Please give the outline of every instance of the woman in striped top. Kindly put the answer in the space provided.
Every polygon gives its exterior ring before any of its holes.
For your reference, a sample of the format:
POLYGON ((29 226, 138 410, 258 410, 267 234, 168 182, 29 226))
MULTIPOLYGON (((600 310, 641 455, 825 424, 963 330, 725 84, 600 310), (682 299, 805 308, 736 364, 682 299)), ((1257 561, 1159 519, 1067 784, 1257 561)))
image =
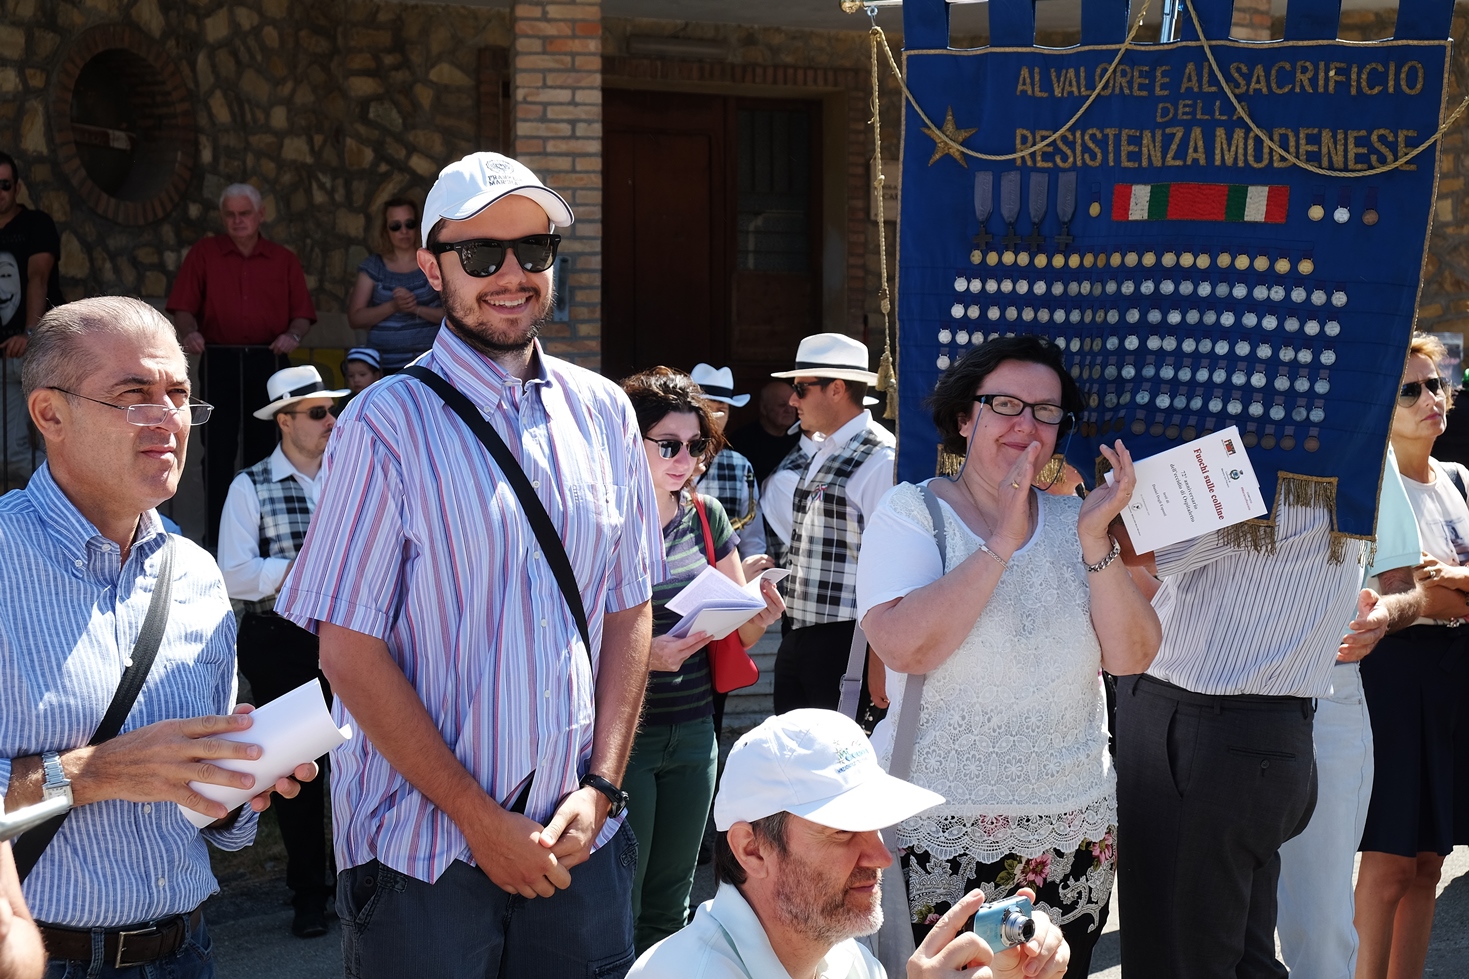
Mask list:
MULTIPOLYGON (((710 638, 704 632, 677 639, 668 634, 681 617, 665 608, 668 601, 708 567, 702 522, 693 503, 692 481, 700 460, 712 458, 722 442, 701 389, 686 375, 661 366, 626 378, 622 384, 634 407, 653 478, 663 531, 668 577, 653 587, 653 630, 643 724, 635 740, 623 784, 630 797, 628 820, 640 845, 633 889, 636 946, 639 953, 684 926, 700 842, 714 791, 718 747, 713 724, 712 679, 706 647, 710 638)), ((736 582, 745 583, 735 534, 718 499, 702 495, 718 569, 736 582)), ((741 643, 748 649, 784 611, 784 604, 772 584, 761 585, 766 607, 738 629, 741 643)))

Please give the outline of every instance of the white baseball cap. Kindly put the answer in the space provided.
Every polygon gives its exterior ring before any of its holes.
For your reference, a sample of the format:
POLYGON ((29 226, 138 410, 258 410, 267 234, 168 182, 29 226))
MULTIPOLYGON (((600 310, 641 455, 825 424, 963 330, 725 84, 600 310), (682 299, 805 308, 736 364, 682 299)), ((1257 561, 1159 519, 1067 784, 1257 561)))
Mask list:
POLYGON ((726 831, 737 821, 753 821, 784 810, 827 827, 850 832, 865 832, 888 827, 945 801, 943 796, 887 774, 881 767, 869 740, 855 722, 839 712, 822 709, 799 709, 769 718, 739 739, 729 754, 714 803, 714 822, 718 831, 726 831))
POLYGON ((559 194, 545 186, 535 174, 517 160, 492 152, 476 152, 443 168, 426 198, 421 232, 423 244, 427 248, 429 232, 440 219, 463 220, 473 216, 503 197, 512 194, 529 198, 541 206, 552 224, 559 227, 570 226, 575 220, 568 204, 559 194))

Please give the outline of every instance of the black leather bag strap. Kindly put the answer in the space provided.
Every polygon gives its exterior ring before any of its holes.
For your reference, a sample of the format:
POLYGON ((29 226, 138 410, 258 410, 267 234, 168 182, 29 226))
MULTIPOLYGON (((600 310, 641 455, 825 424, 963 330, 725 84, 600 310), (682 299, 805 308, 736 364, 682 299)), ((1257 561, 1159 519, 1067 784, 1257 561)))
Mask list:
MULTIPOLYGON (((113 698, 89 744, 95 746, 111 739, 120 732, 152 668, 166 628, 171 598, 173 560, 176 542, 172 535, 168 535, 162 551, 159 572, 141 630, 131 653, 131 665, 125 669, 113 698)), ((68 811, 27 832, 16 841, 13 848, 19 879, 24 882, 69 815, 68 811)))
POLYGON ((440 375, 424 366, 412 365, 401 371, 427 384, 460 417, 487 449, 518 497, 524 514, 537 538, 573 616, 589 659, 591 659, 591 646, 587 616, 571 564, 560 536, 525 473, 504 441, 466 396, 440 375))

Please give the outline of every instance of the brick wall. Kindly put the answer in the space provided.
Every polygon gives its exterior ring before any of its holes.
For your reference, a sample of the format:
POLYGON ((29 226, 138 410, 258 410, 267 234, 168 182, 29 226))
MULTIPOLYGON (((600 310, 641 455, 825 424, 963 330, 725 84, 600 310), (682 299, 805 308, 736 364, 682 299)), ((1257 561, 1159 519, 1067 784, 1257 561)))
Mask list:
POLYGON ((549 350, 595 370, 601 363, 602 118, 602 32, 600 0, 572 0, 568 2, 520 0, 513 6, 511 63, 515 122, 515 155, 571 203, 577 222, 563 231, 561 254, 571 257, 570 273, 555 285, 569 300, 570 322, 548 324, 544 332, 549 350))

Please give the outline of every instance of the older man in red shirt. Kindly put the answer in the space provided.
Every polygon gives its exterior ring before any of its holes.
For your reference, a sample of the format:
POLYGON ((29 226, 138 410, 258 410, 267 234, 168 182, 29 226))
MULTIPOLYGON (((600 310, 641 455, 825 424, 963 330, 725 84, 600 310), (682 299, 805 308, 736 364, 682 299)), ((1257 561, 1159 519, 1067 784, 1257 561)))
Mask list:
POLYGON ((289 365, 287 355, 296 348, 317 318, 300 263, 290 250, 261 236, 260 227, 264 214, 260 192, 248 184, 233 184, 222 192, 219 211, 227 233, 201 239, 188 251, 166 306, 174 316, 181 342, 190 354, 203 354, 203 397, 216 406, 205 440, 205 479, 208 510, 207 535, 214 541, 233 474, 269 455, 276 445, 274 424, 255 420, 242 410, 243 395, 263 389, 272 374, 289 365), (243 440, 243 458, 237 458, 243 440))

